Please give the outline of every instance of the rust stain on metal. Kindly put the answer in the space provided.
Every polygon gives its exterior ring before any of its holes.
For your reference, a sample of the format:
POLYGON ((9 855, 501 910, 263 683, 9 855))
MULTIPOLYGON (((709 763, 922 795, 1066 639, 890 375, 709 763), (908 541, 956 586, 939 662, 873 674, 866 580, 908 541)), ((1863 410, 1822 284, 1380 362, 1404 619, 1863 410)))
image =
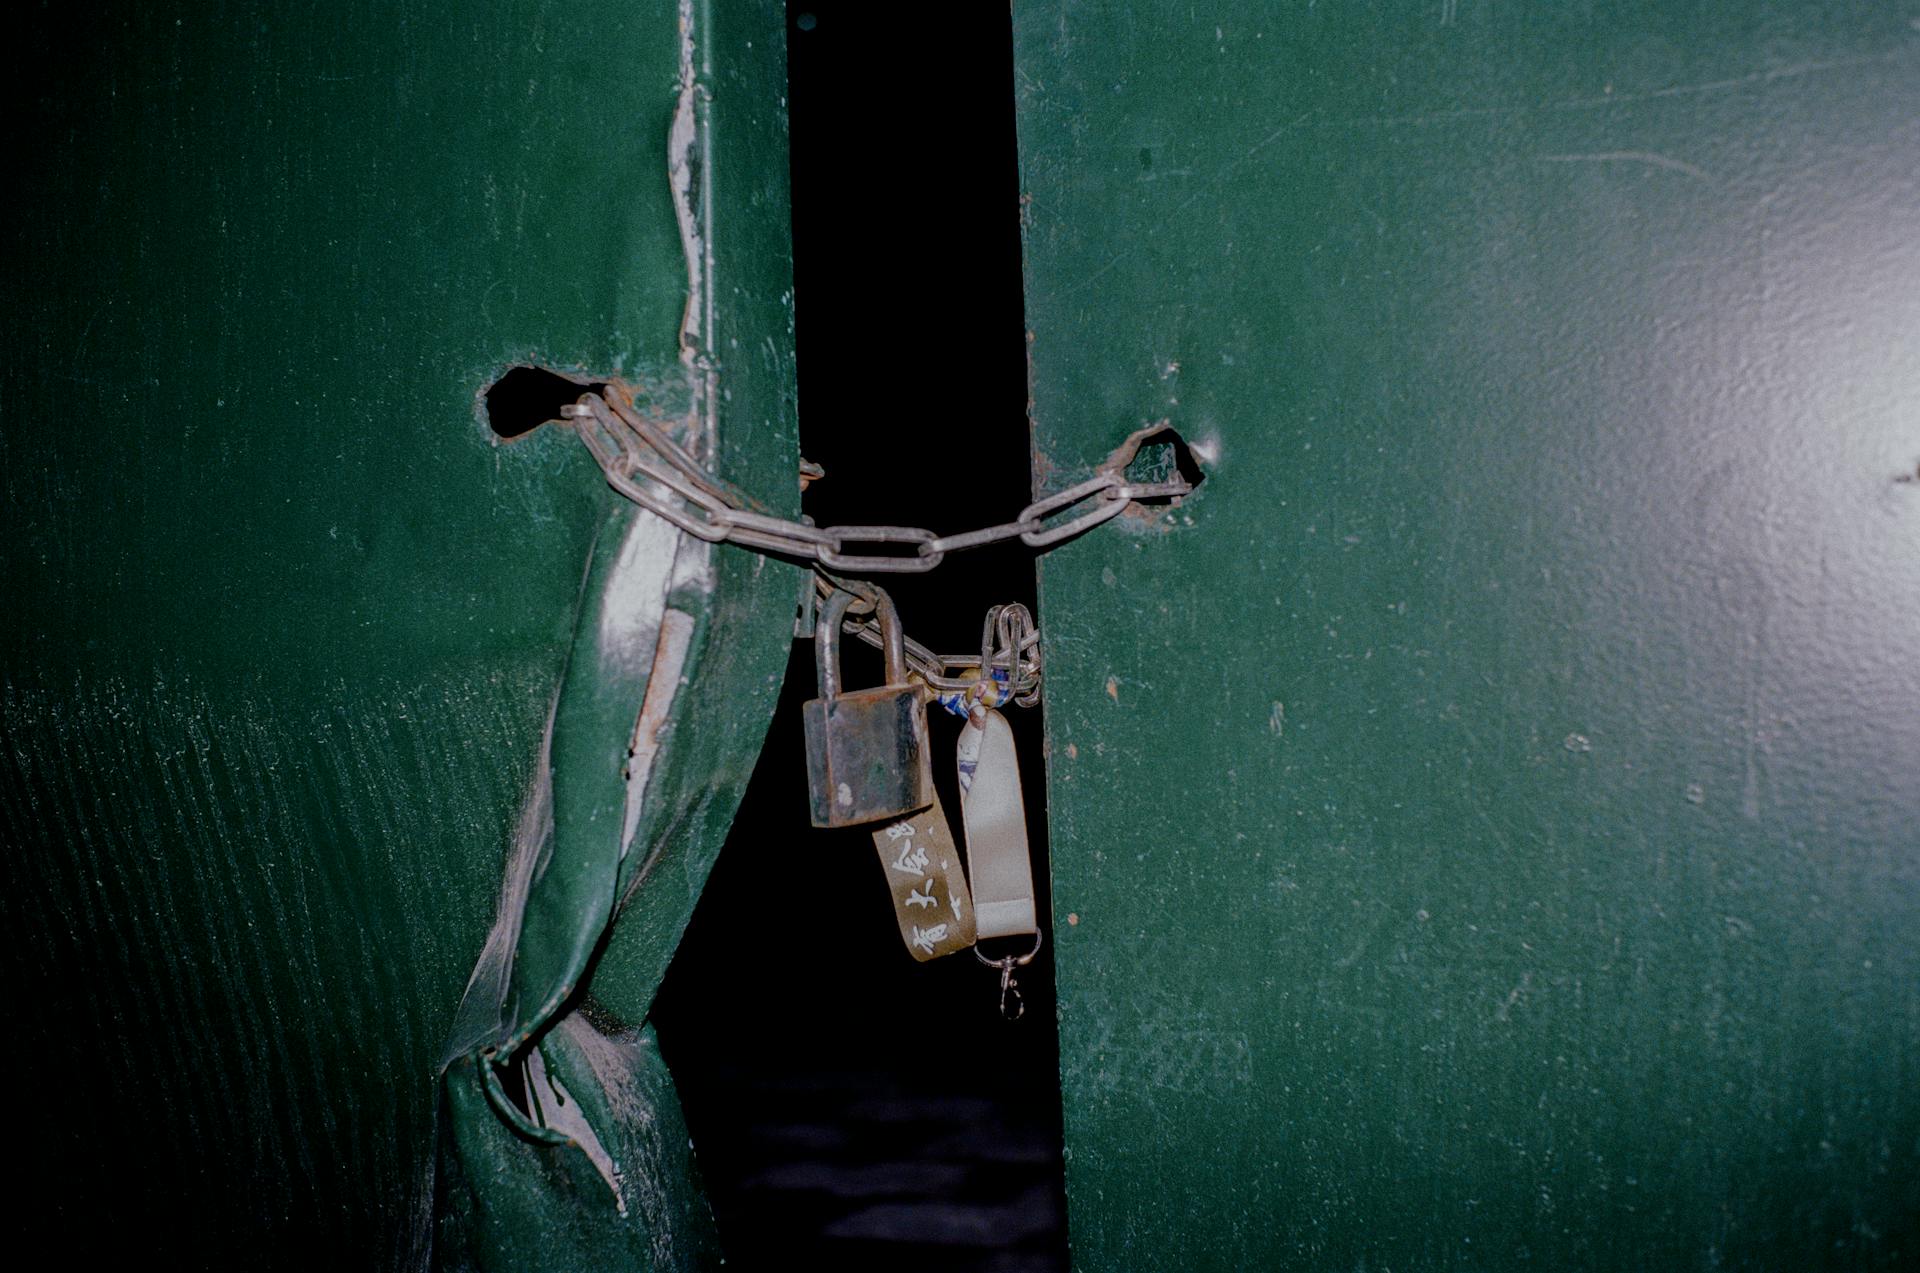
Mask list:
MULTIPOLYGON (((1157 442, 1163 442, 1173 447, 1175 468, 1183 473, 1188 466, 1199 468, 1184 438, 1170 423, 1170 418, 1164 416, 1135 430, 1110 454, 1101 466, 1102 470, 1124 472, 1144 446, 1157 442)), ((1129 505, 1120 516, 1139 528, 1169 533, 1176 524, 1166 508, 1178 509, 1183 501, 1176 494, 1165 507, 1136 502, 1129 505)), ((1193 479, 1195 489, 1205 475, 1199 472, 1193 479)))
MULTIPOLYGON (((1126 508, 1119 516, 1142 529, 1151 529, 1166 533, 1172 529, 1171 521, 1163 509, 1137 504, 1126 508)), ((1178 498, 1170 501, 1171 507, 1178 507, 1178 498)))

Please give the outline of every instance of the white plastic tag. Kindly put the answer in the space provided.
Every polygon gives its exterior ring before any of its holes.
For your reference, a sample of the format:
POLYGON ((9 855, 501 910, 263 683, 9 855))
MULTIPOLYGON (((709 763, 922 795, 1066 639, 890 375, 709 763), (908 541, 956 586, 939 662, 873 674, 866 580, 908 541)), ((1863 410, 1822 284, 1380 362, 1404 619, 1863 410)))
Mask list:
POLYGON ((1010 725, 997 710, 976 706, 961 733, 957 749, 963 823, 976 930, 978 939, 1038 933, 1038 927, 1023 798, 1014 739, 1010 725))

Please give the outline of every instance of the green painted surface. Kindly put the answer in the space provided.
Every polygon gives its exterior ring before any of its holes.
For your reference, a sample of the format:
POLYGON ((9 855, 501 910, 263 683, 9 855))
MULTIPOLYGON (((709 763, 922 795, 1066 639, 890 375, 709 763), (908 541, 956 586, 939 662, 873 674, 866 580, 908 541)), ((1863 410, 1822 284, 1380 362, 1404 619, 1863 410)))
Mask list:
POLYGON ((1016 30, 1036 447, 1056 488, 1089 470, 1120 430, 1166 414, 1198 448, 1210 478, 1173 516, 1077 540, 1043 561, 1055 916, 1074 1257, 1079 1268, 1898 1268, 1920 1252, 1920 264, 1920 33, 1910 6, 1607 4, 1527 7, 1452 1, 1423 6, 1022 4, 1016 30))
MULTIPOLYGON (((0 511, 6 528, 0 819, 11 867, 0 901, 9 985, 32 1008, 8 1050, 36 1093, 23 1114, 36 1157, 19 1214, 78 1253, 131 1241, 165 1264, 391 1267, 424 1260, 433 1230, 436 1074, 495 902, 556 695, 580 707, 554 797, 584 819, 618 806, 621 768, 647 671, 613 659, 590 621, 607 610, 605 559, 638 517, 606 490, 584 447, 553 428, 500 447, 478 414, 478 392, 508 365, 525 361, 642 381, 670 408, 688 397, 678 350, 689 275, 666 168, 683 46, 674 4, 563 6, 530 2, 439 5, 87 5, 36 11, 8 41, 7 76, 24 105, 7 244, 12 301, 0 315, 0 511)), ((796 506, 780 12, 763 5, 693 12, 706 130, 695 201, 710 251, 719 469, 779 511, 796 506)), ((793 572, 722 549, 710 585, 678 598, 700 618, 679 707, 726 714, 679 730, 660 756, 630 880, 663 842, 671 888, 639 890, 604 997, 637 1024, 688 914, 757 747, 786 653, 793 572)), ((550 983, 573 979, 612 912, 617 841, 561 827, 550 876, 594 883, 563 900, 593 907, 543 958, 550 983)), ((633 1090, 673 1123, 671 1084, 642 1056, 633 1090)), ((685 1190, 684 1162, 660 1158, 660 1188, 685 1190)), ((683 1193, 628 1224, 693 1212, 683 1193)))

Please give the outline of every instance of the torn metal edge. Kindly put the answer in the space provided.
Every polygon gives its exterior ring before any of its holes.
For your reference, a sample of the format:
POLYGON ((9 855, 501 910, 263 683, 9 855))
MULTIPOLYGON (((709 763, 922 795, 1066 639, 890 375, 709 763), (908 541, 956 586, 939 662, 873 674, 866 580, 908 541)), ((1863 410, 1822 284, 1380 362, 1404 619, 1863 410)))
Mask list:
POLYGON ((563 1134, 588 1157, 613 1194, 619 1216, 626 1217, 628 1209, 622 1185, 622 1171, 583 1112, 578 1102, 548 1067, 539 1045, 526 1050, 526 1083, 536 1092, 541 1084, 545 1086, 551 1099, 540 1103, 542 1126, 563 1134))

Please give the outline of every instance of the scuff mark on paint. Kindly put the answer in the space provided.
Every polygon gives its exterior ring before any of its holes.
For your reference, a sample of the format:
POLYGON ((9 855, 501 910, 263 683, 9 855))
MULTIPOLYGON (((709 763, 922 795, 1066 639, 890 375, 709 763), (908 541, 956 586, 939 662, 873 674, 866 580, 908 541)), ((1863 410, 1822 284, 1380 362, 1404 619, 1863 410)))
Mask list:
POLYGON ((604 585, 598 640, 600 655, 612 671, 632 675, 653 659, 661 622, 675 570, 677 551, 684 533, 662 518, 644 515, 632 517, 618 557, 604 585))
POLYGON ((533 879, 551 852, 554 830, 550 758, 552 734, 558 698, 557 693, 549 709, 535 769, 514 831, 494 921, 465 988, 453 1030, 438 1062, 441 1068, 483 1046, 498 1044, 510 1029, 504 1017, 514 954, 517 947, 533 879))

